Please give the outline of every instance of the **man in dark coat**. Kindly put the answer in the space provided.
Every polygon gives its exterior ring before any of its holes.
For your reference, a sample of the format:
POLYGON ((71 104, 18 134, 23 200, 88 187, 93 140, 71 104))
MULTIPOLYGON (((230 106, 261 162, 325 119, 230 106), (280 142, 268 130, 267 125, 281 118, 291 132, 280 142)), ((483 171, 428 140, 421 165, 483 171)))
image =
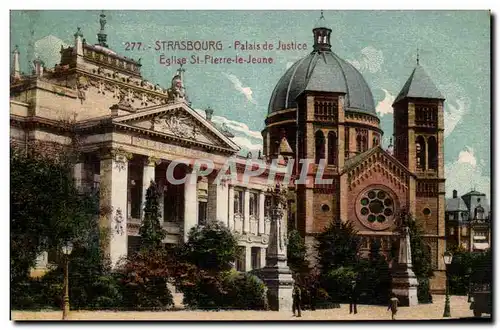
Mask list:
POLYGON ((301 317, 301 289, 295 282, 293 290, 293 294, 292 299, 293 297, 293 304, 292 306, 294 317, 297 310, 297 317, 301 317))
POLYGON ((357 307, 358 293, 357 284, 355 280, 354 279, 351 283, 350 294, 350 303, 349 310, 351 315, 354 311, 354 314, 357 314, 357 307))

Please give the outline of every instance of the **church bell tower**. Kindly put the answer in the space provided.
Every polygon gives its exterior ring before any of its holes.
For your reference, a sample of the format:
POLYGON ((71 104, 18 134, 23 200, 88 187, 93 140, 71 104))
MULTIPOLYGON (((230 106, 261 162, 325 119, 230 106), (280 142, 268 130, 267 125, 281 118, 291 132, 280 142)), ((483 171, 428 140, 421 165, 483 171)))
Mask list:
POLYGON ((426 242, 426 248, 431 252, 433 269, 437 272, 430 286, 443 288, 444 284, 435 282, 444 281, 444 265, 441 257, 445 248, 445 196, 444 155, 444 98, 420 63, 417 56, 417 64, 393 104, 394 112, 394 156, 414 174, 415 179, 410 181, 409 194, 409 211, 420 224, 424 231, 424 238, 426 242))

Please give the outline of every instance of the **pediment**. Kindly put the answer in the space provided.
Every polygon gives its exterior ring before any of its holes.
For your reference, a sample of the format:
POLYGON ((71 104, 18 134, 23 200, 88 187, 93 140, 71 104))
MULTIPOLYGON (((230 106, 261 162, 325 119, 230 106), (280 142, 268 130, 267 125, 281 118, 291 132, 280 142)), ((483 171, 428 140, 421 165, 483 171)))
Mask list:
POLYGON ((410 176, 414 176, 406 167, 380 147, 377 147, 357 156, 349 163, 347 165, 343 174, 348 176, 348 184, 352 187, 362 184, 365 180, 369 180, 375 173, 379 173, 384 176, 386 180, 402 190, 407 190, 410 176))
POLYGON ((155 107, 132 114, 114 118, 113 122, 121 126, 125 126, 143 131, 145 133, 154 134, 176 139, 187 142, 227 149, 229 151, 237 152, 240 148, 221 132, 211 123, 185 104, 164 105, 155 107))

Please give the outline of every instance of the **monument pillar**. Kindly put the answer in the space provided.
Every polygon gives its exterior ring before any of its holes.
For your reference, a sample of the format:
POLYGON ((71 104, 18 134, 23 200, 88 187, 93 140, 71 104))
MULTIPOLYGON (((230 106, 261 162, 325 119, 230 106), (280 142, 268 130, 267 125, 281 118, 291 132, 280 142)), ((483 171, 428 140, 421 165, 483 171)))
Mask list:
POLYGON ((285 193, 278 184, 272 192, 273 196, 273 207, 271 217, 270 236, 266 256, 266 265, 260 272, 262 279, 268 288, 268 301, 270 309, 274 311, 292 311, 292 298, 294 279, 293 281, 292 273, 287 264, 287 258, 286 235, 284 223, 286 223, 286 212, 282 209, 287 205, 285 193))
POLYGON ((398 262, 395 266, 392 278, 392 291, 399 300, 401 306, 413 306, 418 305, 418 298, 417 293, 418 281, 412 269, 411 248, 409 230, 408 226, 405 222, 400 230, 400 242, 398 258, 398 262))

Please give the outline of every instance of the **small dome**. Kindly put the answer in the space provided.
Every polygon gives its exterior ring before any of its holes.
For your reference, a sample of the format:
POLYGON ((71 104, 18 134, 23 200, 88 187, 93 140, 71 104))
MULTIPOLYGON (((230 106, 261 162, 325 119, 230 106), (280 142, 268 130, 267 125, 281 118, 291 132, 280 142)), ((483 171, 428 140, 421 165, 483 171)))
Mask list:
POLYGON ((376 115, 374 102, 372 93, 367 83, 359 71, 353 66, 330 51, 315 51, 293 64, 281 78, 275 88, 272 94, 269 105, 268 113, 270 114, 279 110, 297 107, 296 99, 298 95, 305 91, 330 92, 346 93, 345 100, 345 110, 361 112, 376 115))

